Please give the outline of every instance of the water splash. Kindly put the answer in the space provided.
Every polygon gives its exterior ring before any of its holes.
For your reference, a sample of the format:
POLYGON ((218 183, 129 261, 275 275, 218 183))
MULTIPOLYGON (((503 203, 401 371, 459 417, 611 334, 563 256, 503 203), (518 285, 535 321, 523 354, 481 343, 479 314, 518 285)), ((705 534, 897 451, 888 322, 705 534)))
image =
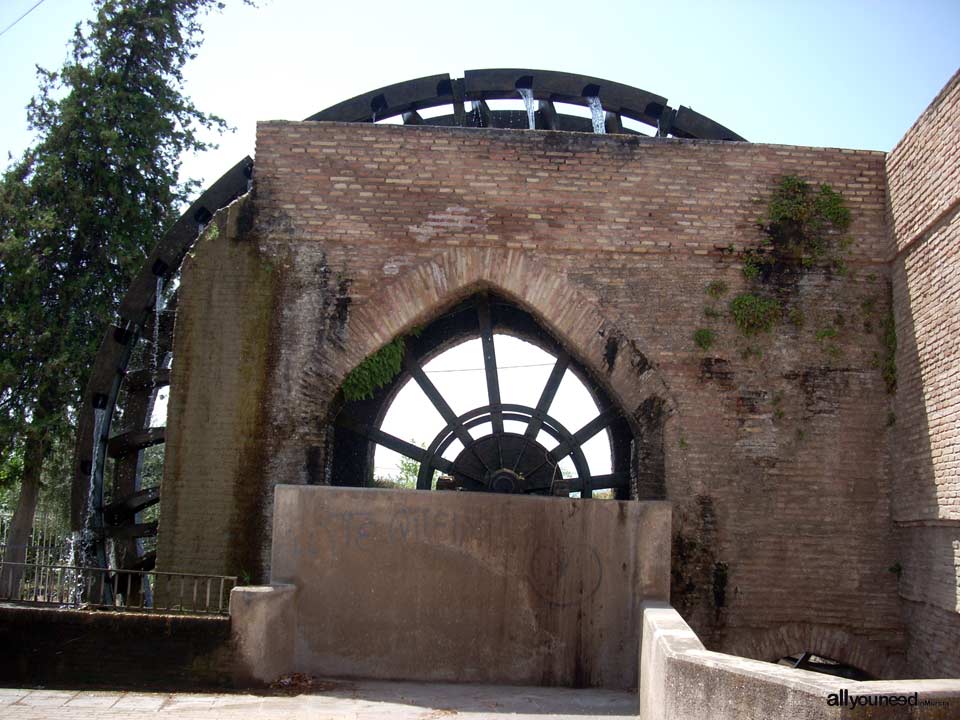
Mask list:
POLYGON ((84 513, 79 531, 72 532, 67 542, 66 553, 69 560, 68 564, 75 568, 65 583, 70 598, 64 598, 70 605, 77 606, 82 605, 85 586, 82 568, 91 565, 91 554, 94 537, 92 524, 95 507, 95 479, 99 473, 100 463, 100 455, 99 450, 106 418, 106 408, 93 408, 94 417, 91 462, 91 470, 84 513))
POLYGON ((158 275, 156 278, 156 290, 154 308, 154 314, 153 333, 151 351, 151 366, 153 385, 156 386, 158 366, 158 355, 160 320, 163 302, 162 294, 164 281, 162 276, 158 275))
POLYGON ((587 103, 591 111, 593 130, 595 134, 605 134, 605 113, 599 97, 593 96, 587 98, 587 103))
POLYGON ((528 120, 528 128, 532 130, 536 130, 535 106, 535 102, 531 88, 517 88, 517 91, 522 97, 526 111, 528 120))

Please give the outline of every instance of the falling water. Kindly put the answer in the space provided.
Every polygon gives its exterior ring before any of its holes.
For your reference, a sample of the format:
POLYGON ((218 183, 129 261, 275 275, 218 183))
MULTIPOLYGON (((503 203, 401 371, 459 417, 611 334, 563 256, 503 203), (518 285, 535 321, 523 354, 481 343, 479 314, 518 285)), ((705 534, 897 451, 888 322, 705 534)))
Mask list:
POLYGON ((532 89, 528 88, 517 88, 518 93, 520 94, 523 100, 528 119, 528 127, 532 130, 536 129, 535 107, 532 89))
MULTIPOLYGON (((73 531, 67 543, 67 553, 71 563, 76 569, 89 565, 89 553, 93 538, 92 522, 95 502, 95 482, 99 469, 100 454, 99 447, 104 428, 106 410, 101 408, 93 408, 94 418, 90 478, 87 491, 87 502, 79 531, 73 531)), ((82 603, 84 587, 83 571, 76 570, 67 585, 71 595, 69 602, 77 607, 82 603)))
POLYGON ((162 307, 163 277, 159 275, 156 278, 156 290, 154 308, 154 314, 153 333, 151 351, 151 365, 153 385, 156 386, 158 366, 158 350, 159 340, 160 318, 162 307))
POLYGON ((599 97, 592 96, 587 98, 587 102, 591 112, 593 128, 594 134, 605 134, 605 113, 599 97))

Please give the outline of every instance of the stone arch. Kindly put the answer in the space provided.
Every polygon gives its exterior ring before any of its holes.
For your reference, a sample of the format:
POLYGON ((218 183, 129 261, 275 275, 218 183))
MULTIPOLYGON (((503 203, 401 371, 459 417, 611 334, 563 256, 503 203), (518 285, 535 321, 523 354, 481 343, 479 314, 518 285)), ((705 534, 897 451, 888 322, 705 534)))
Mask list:
POLYGON ((805 623, 791 623, 756 632, 740 631, 723 651, 736 655, 769 662, 775 662, 788 655, 805 650, 846 664, 862 670, 878 679, 896 677, 903 660, 902 655, 893 652, 888 648, 877 642, 851 633, 834 626, 805 623))
POLYGON ((521 250, 488 248, 478 249, 460 247, 437 255, 429 262, 412 267, 380 287, 377 302, 353 303, 348 323, 348 339, 337 354, 321 351, 314 374, 321 374, 320 368, 326 369, 332 382, 338 387, 352 368, 395 337, 434 317, 438 312, 470 294, 486 289, 500 293, 531 313, 540 323, 579 358, 584 365, 595 370, 597 378, 611 395, 628 413, 633 414, 651 397, 658 397, 671 412, 677 407, 666 383, 642 349, 646 344, 642 338, 630 337, 617 320, 602 310, 598 301, 590 297, 562 274, 550 269, 542 259, 521 250))
MULTIPOLYGON (((666 498, 665 468, 662 437, 665 422, 675 405, 665 383, 642 350, 643 341, 629 335, 619 321, 600 310, 599 303, 563 275, 549 269, 542 260, 520 250, 460 249, 439 254, 430 261, 412 268, 378 288, 377 303, 352 303, 342 343, 322 348, 323 357, 317 359, 317 368, 327 368, 326 394, 333 398, 322 424, 331 429, 342 408, 341 396, 331 393, 358 363, 396 337, 405 335, 415 327, 424 327, 467 298, 484 292, 501 298, 530 316, 536 325, 574 361, 570 369, 582 368, 592 385, 617 407, 628 428, 627 439, 614 442, 621 469, 632 477, 629 496, 645 499, 666 498)), ((343 482, 333 466, 343 467, 343 448, 332 440, 334 433, 327 431, 324 481, 315 473, 310 481, 343 482)), ((362 468, 371 467, 373 450, 356 447, 349 451, 362 468)), ((365 427, 373 427, 369 408, 361 409, 365 427)), ((390 401, 378 394, 377 401, 384 412, 390 401)))

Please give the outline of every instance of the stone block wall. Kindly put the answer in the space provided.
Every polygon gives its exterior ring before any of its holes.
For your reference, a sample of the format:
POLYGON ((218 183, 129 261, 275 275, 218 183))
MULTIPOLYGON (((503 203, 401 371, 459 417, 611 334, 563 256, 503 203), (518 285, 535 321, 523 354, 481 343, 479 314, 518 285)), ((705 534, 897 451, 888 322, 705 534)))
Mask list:
POLYGON ((242 198, 216 217, 182 265, 174 343, 177 358, 172 368, 161 504, 157 565, 160 570, 237 576, 243 584, 263 573, 259 548, 264 535, 269 536, 270 520, 262 510, 271 503, 264 493, 261 475, 264 426, 264 402, 268 386, 271 321, 273 311, 274 269, 254 244, 238 241, 249 221, 247 202, 242 198))
POLYGON ((202 566, 206 572, 236 572, 221 544, 260 547, 261 568, 269 563, 269 536, 237 511, 236 493, 258 493, 269 517, 269 491, 275 483, 305 482, 324 465, 337 389, 348 371, 370 353, 479 288, 492 288, 528 309, 588 367, 627 413, 640 419, 654 397, 668 408, 664 439, 666 498, 675 503, 672 601, 710 646, 757 657, 798 652, 787 638, 845 637, 850 656, 871 656, 878 674, 895 674, 904 647, 894 567, 899 554, 890 529, 889 397, 874 358, 882 349, 882 320, 889 315, 889 245, 883 153, 547 132, 272 122, 259 125, 250 227, 229 245, 199 245, 185 275, 177 328, 168 442, 183 449, 188 428, 175 414, 191 412, 180 364, 192 366, 190 387, 234 398, 218 406, 215 422, 228 424, 243 392, 262 397, 261 412, 215 438, 240 437, 240 448, 259 442, 264 450, 238 466, 225 443, 192 434, 195 451, 204 456, 204 503, 192 502, 187 462, 166 470, 160 539, 161 570, 202 566), (784 306, 784 316, 769 333, 746 337, 731 322, 728 302, 753 286, 742 271, 742 251, 762 241, 756 224, 779 177, 787 173, 841 191, 853 215, 846 276, 815 268, 793 283, 770 289, 784 306), (218 389, 218 377, 238 378, 249 354, 216 338, 221 326, 198 319, 219 296, 205 284, 230 287, 219 321, 266 353, 265 374, 251 373, 227 395, 218 389), (255 329, 242 319, 266 302, 274 311, 255 329), (711 329, 717 339, 707 351, 693 343, 697 329, 711 329), (252 267, 271 267, 271 285, 250 282, 252 267), (227 534, 215 544, 200 539, 214 527, 227 534), (712 281, 727 283, 717 299, 706 294, 712 281), (229 521, 209 520, 220 502, 229 521), (185 347, 179 338, 189 330, 199 341, 185 347), (649 368, 632 362, 639 352, 651 361, 649 368), (232 254, 250 259, 234 267, 232 254))
POLYGON ((899 590, 909 631, 909 668, 922 676, 960 676, 960 430, 960 72, 947 85, 886 159, 891 225, 896 244, 892 270, 897 340, 897 374, 896 421, 892 446, 894 490, 892 516, 896 527, 902 572, 899 590))

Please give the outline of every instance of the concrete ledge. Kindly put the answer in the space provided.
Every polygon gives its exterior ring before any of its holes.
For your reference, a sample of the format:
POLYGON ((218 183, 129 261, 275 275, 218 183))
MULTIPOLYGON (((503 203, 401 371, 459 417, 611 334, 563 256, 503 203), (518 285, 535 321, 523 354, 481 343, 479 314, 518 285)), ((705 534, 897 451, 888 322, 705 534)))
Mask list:
POLYGON ((890 718, 944 719, 960 717, 960 679, 859 682, 706 650, 696 635, 668 603, 648 601, 642 604, 641 652, 639 682, 641 720, 697 720, 706 717, 716 720, 756 720, 778 717, 802 720, 851 718, 875 720, 890 718), (876 705, 878 697, 912 696, 917 693, 916 705, 876 705), (873 699, 874 705, 850 707, 858 696, 873 699), (847 701, 846 707, 828 704, 831 693, 847 701))
POLYGON ((276 680, 279 676, 292 672, 293 667, 295 623, 295 585, 274 584, 269 586, 247 586, 234 588, 231 593, 229 607, 236 646, 239 681, 266 683, 276 680))

